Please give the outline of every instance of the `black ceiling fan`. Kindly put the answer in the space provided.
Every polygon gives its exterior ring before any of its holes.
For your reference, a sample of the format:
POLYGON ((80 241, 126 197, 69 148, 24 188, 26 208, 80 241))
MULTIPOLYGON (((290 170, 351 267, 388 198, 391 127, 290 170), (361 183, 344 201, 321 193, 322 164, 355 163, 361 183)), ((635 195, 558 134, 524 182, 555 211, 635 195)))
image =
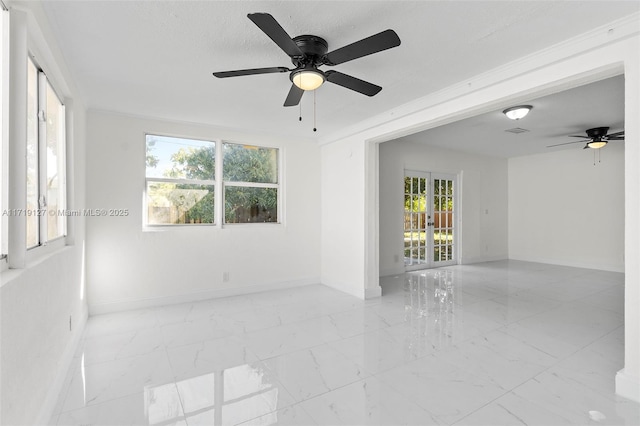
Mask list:
POLYGON ((312 35, 302 35, 292 38, 287 33, 269 13, 253 13, 246 16, 252 21, 268 36, 291 58, 294 68, 280 67, 263 68, 218 72, 213 73, 214 77, 222 78, 261 74, 290 72, 291 88, 283 106, 293 106, 298 105, 305 90, 314 90, 326 81, 330 82, 368 96, 375 96, 382 88, 376 85, 334 70, 322 71, 317 68, 322 65, 331 66, 337 65, 375 53, 398 46, 401 42, 397 34, 391 28, 328 53, 328 44, 323 38, 312 35))
POLYGON ((583 149, 591 148, 596 149, 604 147, 609 141, 616 140, 624 140, 624 131, 625 130, 609 134, 608 135, 609 127, 599 127, 586 130, 586 136, 582 135, 570 135, 570 137, 580 138, 584 140, 563 143, 547 146, 548 147, 552 147, 570 144, 586 142, 586 144, 583 149))

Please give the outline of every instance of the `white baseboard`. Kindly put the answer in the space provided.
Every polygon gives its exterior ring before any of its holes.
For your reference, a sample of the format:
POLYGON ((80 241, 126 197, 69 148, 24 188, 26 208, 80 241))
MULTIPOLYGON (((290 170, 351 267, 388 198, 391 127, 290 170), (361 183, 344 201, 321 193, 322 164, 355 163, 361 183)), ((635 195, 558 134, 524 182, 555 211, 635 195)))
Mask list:
POLYGON ((625 268, 623 263, 618 265, 604 264, 589 262, 563 261, 564 260, 546 258, 510 256, 509 259, 514 260, 555 265, 597 270, 621 273, 625 272, 625 268))
POLYGON ((335 282, 326 279, 322 281, 322 284, 326 286, 361 299, 365 299, 365 293, 364 288, 352 285, 342 282, 335 282))
POLYGON ((469 264, 474 264, 478 263, 491 262, 505 260, 510 259, 506 254, 504 255, 487 256, 471 257, 460 258, 460 264, 464 265, 469 264))
POLYGON ((379 273, 380 278, 381 277, 386 276, 393 276, 403 274, 405 271, 404 266, 392 268, 385 269, 381 269, 379 273))
POLYGON ((59 397, 63 391, 67 374, 72 364, 74 356, 77 350, 86 325, 88 316, 85 312, 75 330, 60 360, 59 366, 57 369, 55 378, 51 386, 41 407, 35 424, 41 425, 45 425, 49 424, 54 413, 59 397))
POLYGON ((89 316, 130 310, 150 308, 174 304, 186 303, 203 300, 235 296, 261 292, 291 288, 320 283, 320 277, 312 277, 299 280, 252 285, 248 285, 218 289, 214 289, 198 292, 153 298, 130 300, 93 304, 89 306, 89 316))
POLYGON ((640 402, 640 377, 635 377, 629 374, 623 369, 618 371, 615 378, 615 390, 617 395, 618 395, 636 402, 640 402))
POLYGON ((382 293, 382 287, 379 285, 373 288, 365 288, 365 290, 364 295, 365 299, 370 299, 374 298, 381 297, 382 293))

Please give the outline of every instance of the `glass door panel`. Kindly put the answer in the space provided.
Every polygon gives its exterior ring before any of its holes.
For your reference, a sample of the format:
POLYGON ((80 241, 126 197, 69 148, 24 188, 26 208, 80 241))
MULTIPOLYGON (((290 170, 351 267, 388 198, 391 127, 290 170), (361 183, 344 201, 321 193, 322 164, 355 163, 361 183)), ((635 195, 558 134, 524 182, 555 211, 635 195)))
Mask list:
POLYGON ((406 270, 412 270, 449 265, 457 263, 457 254, 455 242, 457 234, 454 205, 455 201, 455 175, 448 175, 423 172, 405 171, 404 191, 404 261, 406 270))
POLYGON ((405 267, 413 269, 420 268, 424 268, 427 262, 427 218, 428 214, 427 212, 429 201, 427 192, 428 186, 428 174, 419 175, 405 176, 404 185, 404 259, 405 267))

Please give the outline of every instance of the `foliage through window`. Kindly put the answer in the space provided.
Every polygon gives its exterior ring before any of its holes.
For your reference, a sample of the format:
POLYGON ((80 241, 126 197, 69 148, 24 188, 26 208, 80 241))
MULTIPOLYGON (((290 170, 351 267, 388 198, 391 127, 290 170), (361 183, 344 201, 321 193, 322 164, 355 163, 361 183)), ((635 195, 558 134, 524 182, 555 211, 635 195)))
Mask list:
POLYGON ((215 164, 215 142, 151 135, 146 135, 146 189, 147 225, 192 224, 214 224, 215 164))
POLYGON ((279 178, 278 149, 246 145, 152 135, 146 135, 146 203, 147 213, 146 224, 151 225, 196 224, 212 224, 219 223, 216 213, 223 215, 223 223, 241 223, 278 222, 279 178), (216 180, 216 171, 222 176, 221 182, 216 180))
POLYGON ((278 150, 274 148, 268 148, 228 143, 223 144, 223 167, 225 214, 225 223, 278 222, 278 150))

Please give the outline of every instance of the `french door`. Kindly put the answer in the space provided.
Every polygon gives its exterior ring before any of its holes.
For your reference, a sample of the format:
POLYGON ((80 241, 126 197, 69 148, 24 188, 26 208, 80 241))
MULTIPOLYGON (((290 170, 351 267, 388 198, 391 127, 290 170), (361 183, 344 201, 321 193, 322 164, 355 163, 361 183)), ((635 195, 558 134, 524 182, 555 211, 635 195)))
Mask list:
POLYGON ((406 271, 456 264, 458 255, 456 249, 457 229, 455 205, 456 175, 411 171, 405 170, 404 187, 404 262, 406 271))

